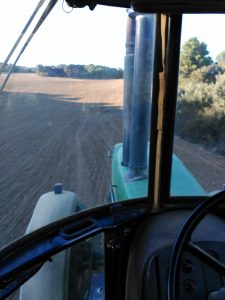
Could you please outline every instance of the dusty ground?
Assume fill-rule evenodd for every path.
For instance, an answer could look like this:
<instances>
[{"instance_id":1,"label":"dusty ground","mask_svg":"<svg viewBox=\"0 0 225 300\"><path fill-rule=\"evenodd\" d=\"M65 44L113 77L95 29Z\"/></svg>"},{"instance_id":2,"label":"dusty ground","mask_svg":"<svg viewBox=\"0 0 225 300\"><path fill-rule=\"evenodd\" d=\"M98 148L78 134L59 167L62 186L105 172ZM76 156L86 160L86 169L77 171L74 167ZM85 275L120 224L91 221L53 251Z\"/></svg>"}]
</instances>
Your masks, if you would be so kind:
<instances>
[{"instance_id":1,"label":"dusty ground","mask_svg":"<svg viewBox=\"0 0 225 300\"><path fill-rule=\"evenodd\" d=\"M116 143L121 141L122 111L122 80L80 80L57 78L45 78L34 75L14 75L0 98L0 213L1 238L0 247L23 234L34 207L41 194L51 190L55 182L63 182L65 189L75 191L87 206L97 205L107 201L110 179L110 160L107 156L107 151ZM182 160L189 165L190 169L207 191L218 189L225 183L225 158L206 151L201 146L191 144L177 138L175 138L175 151Z\"/></svg>"}]
</instances>

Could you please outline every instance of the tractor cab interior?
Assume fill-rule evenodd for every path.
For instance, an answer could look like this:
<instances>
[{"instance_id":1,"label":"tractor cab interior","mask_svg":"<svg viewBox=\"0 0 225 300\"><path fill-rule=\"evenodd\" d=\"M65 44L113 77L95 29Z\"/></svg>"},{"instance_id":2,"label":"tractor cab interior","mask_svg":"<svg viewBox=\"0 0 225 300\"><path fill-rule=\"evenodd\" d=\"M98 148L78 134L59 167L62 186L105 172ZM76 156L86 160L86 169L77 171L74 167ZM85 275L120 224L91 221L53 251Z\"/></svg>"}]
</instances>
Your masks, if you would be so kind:
<instances>
[{"instance_id":1,"label":"tractor cab interior","mask_svg":"<svg viewBox=\"0 0 225 300\"><path fill-rule=\"evenodd\" d=\"M119 6L127 9L128 18L124 75L124 101L133 97L132 123L129 116L129 102L124 103L128 110L124 114L123 142L114 146L112 157L112 180L109 203L89 209L82 209L64 218L49 219L42 222L42 217L46 212L46 208L54 211L54 203L41 209L40 201L34 212L26 235L2 249L0 253L0 299L5 299L20 287L20 300L31 299L50 299L104 300L209 299L225 299L225 223L224 210L225 194L222 184L209 186L203 184L203 177L217 176L212 174L207 174L199 167L194 174L193 170L201 159L202 147L194 146L191 151L196 155L196 160L189 156L189 163L182 154L181 137L182 121L186 122L184 138L188 133L204 132L203 117L211 120L209 127L213 127L211 111L223 117L225 112L219 111L208 89L220 83L220 96L224 97L222 87L223 71L218 71L219 61L213 65L206 52L203 56L207 62L198 68L187 71L181 63L181 41L183 28L188 25L189 14L195 13L200 23L202 12L210 22L211 13L219 13L220 18L225 8L225 1L162 1L156 0L118 1L114 0L88 1L67 0L68 5L76 9L88 5L92 11L98 5ZM223 149L222 141L218 146L212 141L209 157L222 155ZM224 126L222 121L216 125L222 133ZM205 80L203 88L199 82L199 76ZM211 77L212 69L217 72ZM187 96L196 98L188 101ZM213 171L213 165L207 169ZM216 137L225 135L217 133ZM48 266L53 269L48 271Z\"/></svg>"}]
</instances>

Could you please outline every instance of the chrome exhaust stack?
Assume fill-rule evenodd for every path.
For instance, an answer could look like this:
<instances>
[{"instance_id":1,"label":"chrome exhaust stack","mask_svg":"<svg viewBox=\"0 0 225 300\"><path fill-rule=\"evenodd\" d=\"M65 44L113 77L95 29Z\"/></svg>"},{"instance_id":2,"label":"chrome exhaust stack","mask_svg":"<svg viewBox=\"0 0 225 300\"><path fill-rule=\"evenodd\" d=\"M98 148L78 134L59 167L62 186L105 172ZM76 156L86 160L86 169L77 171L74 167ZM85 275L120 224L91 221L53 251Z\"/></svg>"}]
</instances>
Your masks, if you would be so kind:
<instances>
[{"instance_id":1,"label":"chrome exhaust stack","mask_svg":"<svg viewBox=\"0 0 225 300\"><path fill-rule=\"evenodd\" d=\"M148 145L150 126L150 108L152 93L152 81L153 71L154 49L155 23L155 15L137 15L135 18L135 41L134 54L133 73L131 73L130 69L132 69L129 64L129 72L125 69L125 74L129 73L129 76L125 75L125 94L124 98L132 98L132 104L130 104L132 112L126 112L124 113L131 116L128 123L125 117L126 124L123 126L128 127L130 126L129 139L125 140L125 153L127 152L126 147L127 147L126 142L129 141L129 161L128 163L129 171L125 179L127 181L132 181L142 179L147 177L148 161ZM129 85L130 91L126 91ZM127 108L127 105L125 105L125 112ZM128 78L131 82L127 82Z\"/></svg>"},{"instance_id":2,"label":"chrome exhaust stack","mask_svg":"<svg viewBox=\"0 0 225 300\"><path fill-rule=\"evenodd\" d=\"M123 155L122 166L128 166L129 162L130 144L131 121L132 103L133 80L134 62L135 39L136 21L136 13L131 10L128 14L127 26L126 45L126 53L124 61L124 99L123 122Z\"/></svg>"}]
</instances>

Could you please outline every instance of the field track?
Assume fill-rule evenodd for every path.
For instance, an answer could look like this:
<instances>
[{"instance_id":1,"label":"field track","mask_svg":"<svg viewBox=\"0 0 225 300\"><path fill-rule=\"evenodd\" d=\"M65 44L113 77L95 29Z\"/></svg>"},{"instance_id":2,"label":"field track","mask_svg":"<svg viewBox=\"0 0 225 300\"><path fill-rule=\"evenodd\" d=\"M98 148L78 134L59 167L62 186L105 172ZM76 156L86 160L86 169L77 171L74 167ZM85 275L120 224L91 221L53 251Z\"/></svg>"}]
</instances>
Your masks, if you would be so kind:
<instances>
[{"instance_id":1,"label":"field track","mask_svg":"<svg viewBox=\"0 0 225 300\"><path fill-rule=\"evenodd\" d=\"M111 161L107 156L107 151L116 143L121 141L122 115L122 92L123 88L121 80L78 80L58 78L45 78L34 75L14 75L0 98L0 211L0 220L1 236L0 247L23 234L30 218L34 207L40 195L51 190L55 182L63 182L65 189L73 191L89 206L98 205L107 201L109 190ZM218 189L225 181L225 159L219 155L215 155L205 150L201 146L188 143L176 138L175 143L175 151L184 162L189 164L191 170L207 191Z\"/></svg>"}]
</instances>

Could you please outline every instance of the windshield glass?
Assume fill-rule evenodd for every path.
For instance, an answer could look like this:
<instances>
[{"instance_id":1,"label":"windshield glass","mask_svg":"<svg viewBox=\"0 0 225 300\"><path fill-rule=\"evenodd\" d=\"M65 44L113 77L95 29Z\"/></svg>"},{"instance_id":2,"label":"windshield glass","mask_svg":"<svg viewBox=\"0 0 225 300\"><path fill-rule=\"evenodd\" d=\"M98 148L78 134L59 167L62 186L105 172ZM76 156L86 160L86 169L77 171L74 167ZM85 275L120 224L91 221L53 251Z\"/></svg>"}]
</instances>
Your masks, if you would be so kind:
<instances>
[{"instance_id":1,"label":"windshield glass","mask_svg":"<svg viewBox=\"0 0 225 300\"><path fill-rule=\"evenodd\" d=\"M81 207L90 207L110 202L111 169L112 159L110 154L115 144L122 142L123 88L123 71L125 48L127 13L125 9L97 7L93 13L89 9L75 10L68 14L62 10L62 1L58 1L29 44L13 70L12 74L0 95L0 186L1 204L0 208L1 230L1 236L0 247L24 234L36 204L41 195L52 191L55 183L63 183L63 190L74 192L76 198L82 203ZM7 0L0 3L0 16L1 35L1 56L0 60L1 66L37 5L37 1L23 0L22 2L14 1L13 6ZM24 43L29 37L39 18L46 8L49 1L46 1L39 10L32 23L10 59L0 78L1 86L4 82L7 73L18 56ZM70 11L69 7L64 4L64 9ZM74 213L72 207L67 214Z\"/></svg>"},{"instance_id":2,"label":"windshield glass","mask_svg":"<svg viewBox=\"0 0 225 300\"><path fill-rule=\"evenodd\" d=\"M225 95L224 91L225 69L225 44L223 39L216 33L224 26L225 20L224 15L184 15L183 20L181 46L179 79L177 101L176 119L174 145L174 152L172 174L171 194L179 196L205 195L222 189L225 182L225 147L224 138L225 116Z\"/></svg>"},{"instance_id":3,"label":"windshield glass","mask_svg":"<svg viewBox=\"0 0 225 300\"><path fill-rule=\"evenodd\" d=\"M155 15L138 15L125 9L98 7L92 12L85 8L72 10L60 1L33 1L23 0L11 7L7 0L0 3L1 23L1 43L2 47L0 61L1 73L0 82L1 86L0 101L0 155L1 235L0 247L7 244L27 232L83 209L115 201L145 197L148 193L148 161L150 122L150 110L154 53ZM38 219L41 214L41 222L27 227L31 216ZM42 15L43 24L38 21Z\"/></svg>"}]
</instances>

